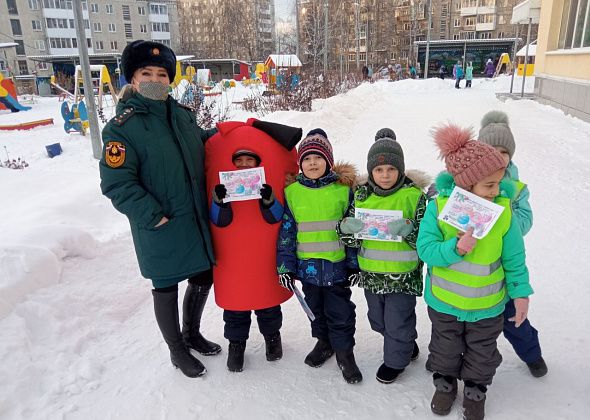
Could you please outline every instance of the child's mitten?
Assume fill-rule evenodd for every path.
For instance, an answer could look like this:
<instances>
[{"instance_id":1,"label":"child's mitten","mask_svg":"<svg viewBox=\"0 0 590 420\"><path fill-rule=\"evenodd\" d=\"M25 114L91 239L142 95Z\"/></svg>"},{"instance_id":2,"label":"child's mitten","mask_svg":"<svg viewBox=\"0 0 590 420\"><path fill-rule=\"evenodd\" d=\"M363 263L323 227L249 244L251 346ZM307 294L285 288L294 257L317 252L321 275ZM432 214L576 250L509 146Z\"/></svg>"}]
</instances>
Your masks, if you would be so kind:
<instances>
[{"instance_id":1,"label":"child's mitten","mask_svg":"<svg viewBox=\"0 0 590 420\"><path fill-rule=\"evenodd\" d=\"M344 283L345 287L352 287L357 285L360 281L360 271L356 270L347 270L347 278L345 282Z\"/></svg>"},{"instance_id":2,"label":"child's mitten","mask_svg":"<svg viewBox=\"0 0 590 420\"><path fill-rule=\"evenodd\" d=\"M295 286L295 274L293 273L284 273L279 275L279 282L281 286L291 291L292 292L294 292Z\"/></svg>"},{"instance_id":3,"label":"child's mitten","mask_svg":"<svg viewBox=\"0 0 590 420\"><path fill-rule=\"evenodd\" d=\"M223 199L225 198L227 194L227 190L224 184L219 184L214 187L214 190L212 196L214 202L218 204L222 204L223 203Z\"/></svg>"},{"instance_id":4,"label":"child's mitten","mask_svg":"<svg viewBox=\"0 0 590 420\"><path fill-rule=\"evenodd\" d=\"M360 232L363 228L364 224L361 220L351 217L345 217L340 223L340 229L341 233L346 234L354 234Z\"/></svg>"},{"instance_id":5,"label":"child's mitten","mask_svg":"<svg viewBox=\"0 0 590 420\"><path fill-rule=\"evenodd\" d=\"M387 224L388 232L392 235L404 237L410 234L414 229L414 225L412 220L403 218L402 219L398 219L391 221Z\"/></svg>"},{"instance_id":6,"label":"child's mitten","mask_svg":"<svg viewBox=\"0 0 590 420\"><path fill-rule=\"evenodd\" d=\"M275 199L274 194L272 190L272 187L268 184L263 184L261 190L260 188L260 193L263 206L267 207L268 208L273 204Z\"/></svg>"}]
</instances>

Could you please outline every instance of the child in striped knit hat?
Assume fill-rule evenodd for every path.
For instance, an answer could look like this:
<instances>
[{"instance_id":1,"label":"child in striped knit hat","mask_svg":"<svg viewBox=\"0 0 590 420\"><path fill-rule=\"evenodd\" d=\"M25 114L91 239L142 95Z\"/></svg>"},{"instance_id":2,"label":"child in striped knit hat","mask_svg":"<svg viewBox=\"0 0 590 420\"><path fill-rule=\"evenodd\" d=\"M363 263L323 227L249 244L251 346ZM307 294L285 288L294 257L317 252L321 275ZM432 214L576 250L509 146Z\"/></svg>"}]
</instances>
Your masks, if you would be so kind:
<instances>
[{"instance_id":1,"label":"child in striped knit hat","mask_svg":"<svg viewBox=\"0 0 590 420\"><path fill-rule=\"evenodd\" d=\"M420 225L417 243L418 256L428 265L424 294L432 327L428 364L434 372L433 378L436 389L431 404L431 410L438 415L449 415L457 392L457 379L464 380L463 418L467 420L483 420L485 411L486 392L502 359L497 347L497 339L503 329L503 313L508 299L514 299L515 313L510 320L518 329L526 319L528 311L528 296L532 294L525 258L524 242L517 220L512 214L510 198L514 191L513 184L502 181L506 164L500 153L491 146L473 139L473 132L454 125L445 125L434 130L434 137L448 172L441 173L435 181L439 195L429 203ZM496 203L505 208L486 236L475 240L470 229L464 233L437 218L456 185L482 198Z\"/></svg>"},{"instance_id":2,"label":"child in striped knit hat","mask_svg":"<svg viewBox=\"0 0 590 420\"><path fill-rule=\"evenodd\" d=\"M357 383L363 379L354 357L355 306L351 299L350 285L358 276L358 266L355 251L346 247L340 242L336 230L337 223L341 221L353 199L352 186L356 177L356 169L350 164L334 164L333 151L326 133L321 129L315 129L309 132L298 148L298 160L301 171L295 182L285 188L285 207L277 247L277 269L281 285L290 290L295 290L295 280L300 280L306 302L316 318L311 321L312 336L317 339L316 345L304 360L310 367L319 367L335 353L338 365L347 383Z\"/></svg>"}]
</instances>

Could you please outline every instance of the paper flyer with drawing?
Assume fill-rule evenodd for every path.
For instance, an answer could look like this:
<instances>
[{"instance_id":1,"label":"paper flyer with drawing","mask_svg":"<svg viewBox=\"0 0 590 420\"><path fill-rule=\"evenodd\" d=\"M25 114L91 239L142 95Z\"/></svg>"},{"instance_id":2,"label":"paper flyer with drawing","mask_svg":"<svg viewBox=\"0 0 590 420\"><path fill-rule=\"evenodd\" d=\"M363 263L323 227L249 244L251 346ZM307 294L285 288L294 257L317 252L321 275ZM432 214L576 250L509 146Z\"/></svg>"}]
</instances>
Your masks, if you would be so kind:
<instances>
[{"instance_id":1,"label":"paper flyer with drawing","mask_svg":"<svg viewBox=\"0 0 590 420\"><path fill-rule=\"evenodd\" d=\"M307 315L310 320L313 321L315 320L315 317L313 313L307 304L302 293L301 292L297 287L298 286L294 286L294 293L304 311Z\"/></svg>"},{"instance_id":2,"label":"paper flyer with drawing","mask_svg":"<svg viewBox=\"0 0 590 420\"><path fill-rule=\"evenodd\" d=\"M389 234L387 224L391 221L402 218L404 213L400 210L382 210L359 208L355 208L355 218L363 221L364 225L362 230L354 235L356 239L362 239L382 241L390 241L401 242L402 238L400 236L396 236Z\"/></svg>"},{"instance_id":3,"label":"paper flyer with drawing","mask_svg":"<svg viewBox=\"0 0 590 420\"><path fill-rule=\"evenodd\" d=\"M461 188L456 186L453 190L447 202L437 218L464 232L469 228L473 227L473 237L480 239L484 238L492 228L502 213L504 207L482 198Z\"/></svg>"},{"instance_id":4,"label":"paper flyer with drawing","mask_svg":"<svg viewBox=\"0 0 590 420\"><path fill-rule=\"evenodd\" d=\"M265 182L265 173L263 167L256 167L247 169L223 172L219 172L220 183L225 185L227 191L227 195L222 202L242 201L246 200L261 199L260 190Z\"/></svg>"}]
</instances>

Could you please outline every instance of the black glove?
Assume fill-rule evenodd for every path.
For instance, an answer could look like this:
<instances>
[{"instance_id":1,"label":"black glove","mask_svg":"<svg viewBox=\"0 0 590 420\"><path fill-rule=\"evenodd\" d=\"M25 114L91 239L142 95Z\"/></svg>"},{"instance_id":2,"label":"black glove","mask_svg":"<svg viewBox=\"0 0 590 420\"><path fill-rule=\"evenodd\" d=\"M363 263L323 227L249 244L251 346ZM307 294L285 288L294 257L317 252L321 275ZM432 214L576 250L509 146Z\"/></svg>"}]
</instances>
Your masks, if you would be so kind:
<instances>
[{"instance_id":1,"label":"black glove","mask_svg":"<svg viewBox=\"0 0 590 420\"><path fill-rule=\"evenodd\" d=\"M268 184L263 184L261 190L260 188L260 193L263 206L267 208L269 208L273 203L275 199L272 189L272 187Z\"/></svg>"},{"instance_id":2,"label":"black glove","mask_svg":"<svg viewBox=\"0 0 590 420\"><path fill-rule=\"evenodd\" d=\"M223 203L223 199L227 196L227 190L224 184L219 184L214 187L213 195L213 199L217 204L221 204Z\"/></svg>"},{"instance_id":3,"label":"black glove","mask_svg":"<svg viewBox=\"0 0 590 420\"><path fill-rule=\"evenodd\" d=\"M346 287L352 287L357 285L360 281L360 271L356 270L348 270L347 273L347 278L344 283L345 288Z\"/></svg>"},{"instance_id":4,"label":"black glove","mask_svg":"<svg viewBox=\"0 0 590 420\"><path fill-rule=\"evenodd\" d=\"M295 274L293 273L284 273L279 275L279 282L281 286L291 291L292 292L294 292L295 286Z\"/></svg>"}]
</instances>

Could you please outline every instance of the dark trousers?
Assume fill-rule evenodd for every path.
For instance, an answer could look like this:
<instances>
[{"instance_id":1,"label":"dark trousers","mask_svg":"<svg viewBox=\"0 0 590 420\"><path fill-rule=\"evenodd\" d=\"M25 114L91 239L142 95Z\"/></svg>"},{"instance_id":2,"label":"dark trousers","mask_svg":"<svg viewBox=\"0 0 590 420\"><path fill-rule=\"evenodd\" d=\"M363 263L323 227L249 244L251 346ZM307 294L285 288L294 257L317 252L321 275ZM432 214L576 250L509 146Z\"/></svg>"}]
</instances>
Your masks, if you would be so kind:
<instances>
[{"instance_id":1,"label":"dark trousers","mask_svg":"<svg viewBox=\"0 0 590 420\"><path fill-rule=\"evenodd\" d=\"M238 311L224 310L223 317L225 323L224 330L224 337L230 341L244 341L248 340L251 323L251 311ZM256 315L259 329L262 335L267 336L279 332L282 325L282 314L280 304L273 307L254 311Z\"/></svg>"},{"instance_id":2,"label":"dark trousers","mask_svg":"<svg viewBox=\"0 0 590 420\"><path fill-rule=\"evenodd\" d=\"M472 80L466 80L466 88L470 88L472 84Z\"/></svg>"},{"instance_id":3,"label":"dark trousers","mask_svg":"<svg viewBox=\"0 0 590 420\"><path fill-rule=\"evenodd\" d=\"M462 79L463 78L458 78L456 79L455 88L460 88L460 83Z\"/></svg>"},{"instance_id":4,"label":"dark trousers","mask_svg":"<svg viewBox=\"0 0 590 420\"><path fill-rule=\"evenodd\" d=\"M491 384L497 368L501 364L502 358L497 348L497 339L503 328L503 315L474 322L466 322L458 321L456 317L438 312L428 306L428 312L432 325L432 331L430 344L428 362L433 371L467 381L486 386Z\"/></svg>"},{"instance_id":5,"label":"dark trousers","mask_svg":"<svg viewBox=\"0 0 590 420\"><path fill-rule=\"evenodd\" d=\"M404 369L410 362L414 344L417 337L416 326L416 315L415 311L416 301L416 297L410 295L398 293L378 294L365 290L365 295L368 306L368 316L371 328L384 336L383 358L385 365L391 368L398 369Z\"/></svg>"},{"instance_id":6,"label":"dark trousers","mask_svg":"<svg viewBox=\"0 0 590 420\"><path fill-rule=\"evenodd\" d=\"M535 362L541 358L541 350L538 336L538 332L530 323L527 318L518 328L515 327L515 323L507 320L515 315L515 308L513 300L509 300L506 305L504 315L504 323L503 332L505 337L510 343L520 359L527 363Z\"/></svg>"},{"instance_id":7,"label":"dark trousers","mask_svg":"<svg viewBox=\"0 0 590 420\"><path fill-rule=\"evenodd\" d=\"M323 287L303 282L302 287L306 302L315 316L315 320L311 322L312 336L319 339L328 340L334 350L342 350L351 349L355 343L354 339L355 327L355 304L350 300L352 292L349 288L339 285Z\"/></svg>"}]
</instances>

